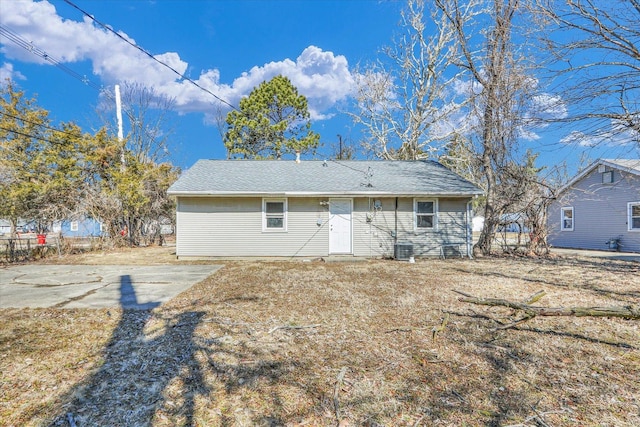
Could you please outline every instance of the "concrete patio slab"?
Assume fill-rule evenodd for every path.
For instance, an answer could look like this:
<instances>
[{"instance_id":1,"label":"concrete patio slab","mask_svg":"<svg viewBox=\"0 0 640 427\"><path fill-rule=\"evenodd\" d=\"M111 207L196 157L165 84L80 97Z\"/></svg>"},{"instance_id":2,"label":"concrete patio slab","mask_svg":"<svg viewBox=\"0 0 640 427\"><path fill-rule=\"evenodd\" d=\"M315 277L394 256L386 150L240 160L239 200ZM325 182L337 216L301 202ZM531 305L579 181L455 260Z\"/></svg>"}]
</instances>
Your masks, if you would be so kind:
<instances>
[{"instance_id":1,"label":"concrete patio slab","mask_svg":"<svg viewBox=\"0 0 640 427\"><path fill-rule=\"evenodd\" d=\"M145 266L119 265L26 265L0 269L0 308L50 307L63 308L93 308L120 307L130 309L151 309L169 300L217 271L223 265L167 265Z\"/></svg>"}]
</instances>

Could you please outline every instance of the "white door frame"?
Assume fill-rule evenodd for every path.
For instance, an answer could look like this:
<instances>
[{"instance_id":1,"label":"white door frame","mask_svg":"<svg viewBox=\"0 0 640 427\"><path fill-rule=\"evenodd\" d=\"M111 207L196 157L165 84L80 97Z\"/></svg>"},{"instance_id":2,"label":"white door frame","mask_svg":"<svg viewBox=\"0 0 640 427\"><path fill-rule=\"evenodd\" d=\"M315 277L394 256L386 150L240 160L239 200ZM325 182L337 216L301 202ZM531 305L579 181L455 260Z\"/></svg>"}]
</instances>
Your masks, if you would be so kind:
<instances>
[{"instance_id":1,"label":"white door frame","mask_svg":"<svg viewBox=\"0 0 640 427\"><path fill-rule=\"evenodd\" d=\"M329 254L353 254L353 199L349 198L329 198ZM347 213L335 215L332 212L332 207L334 206L334 202L348 202L348 214ZM343 238L344 238L348 232L348 239L337 239L335 238L338 232L343 232ZM345 222L348 221L348 227L345 227ZM339 228L334 232L334 227ZM348 215L348 219L345 217Z\"/></svg>"}]
</instances>

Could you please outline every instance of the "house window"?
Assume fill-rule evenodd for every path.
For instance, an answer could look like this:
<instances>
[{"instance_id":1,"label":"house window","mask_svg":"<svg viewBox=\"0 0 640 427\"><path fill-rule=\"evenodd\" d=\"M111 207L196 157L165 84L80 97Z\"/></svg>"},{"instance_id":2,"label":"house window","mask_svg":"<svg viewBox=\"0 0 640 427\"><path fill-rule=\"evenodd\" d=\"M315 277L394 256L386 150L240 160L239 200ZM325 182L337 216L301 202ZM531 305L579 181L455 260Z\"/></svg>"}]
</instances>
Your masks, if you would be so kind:
<instances>
[{"instance_id":1,"label":"house window","mask_svg":"<svg viewBox=\"0 0 640 427\"><path fill-rule=\"evenodd\" d=\"M437 200L420 200L416 199L414 203L415 221L415 230L427 230L436 229L437 223Z\"/></svg>"},{"instance_id":2,"label":"house window","mask_svg":"<svg viewBox=\"0 0 640 427\"><path fill-rule=\"evenodd\" d=\"M634 202L628 203L628 231L640 231L640 201L638 202Z\"/></svg>"},{"instance_id":3,"label":"house window","mask_svg":"<svg viewBox=\"0 0 640 427\"><path fill-rule=\"evenodd\" d=\"M263 199L263 231L286 231L287 227L287 199Z\"/></svg>"},{"instance_id":4,"label":"house window","mask_svg":"<svg viewBox=\"0 0 640 427\"><path fill-rule=\"evenodd\" d=\"M609 184L613 183L613 171L607 171L602 173L602 183L605 184Z\"/></svg>"},{"instance_id":5,"label":"house window","mask_svg":"<svg viewBox=\"0 0 640 427\"><path fill-rule=\"evenodd\" d=\"M574 231L574 211L573 207L563 207L561 210L561 231Z\"/></svg>"},{"instance_id":6,"label":"house window","mask_svg":"<svg viewBox=\"0 0 640 427\"><path fill-rule=\"evenodd\" d=\"M70 224L70 231L74 231L72 232L78 231L78 221L71 221Z\"/></svg>"}]
</instances>

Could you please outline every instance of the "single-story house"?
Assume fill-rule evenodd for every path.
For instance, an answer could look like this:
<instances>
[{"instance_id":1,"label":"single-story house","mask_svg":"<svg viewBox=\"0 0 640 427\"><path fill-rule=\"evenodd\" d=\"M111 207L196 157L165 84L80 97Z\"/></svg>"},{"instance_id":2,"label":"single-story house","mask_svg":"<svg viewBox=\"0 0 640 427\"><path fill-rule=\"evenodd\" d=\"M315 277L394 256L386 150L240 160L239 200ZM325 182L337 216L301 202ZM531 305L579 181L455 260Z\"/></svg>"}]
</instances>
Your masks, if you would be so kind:
<instances>
[{"instance_id":1,"label":"single-story house","mask_svg":"<svg viewBox=\"0 0 640 427\"><path fill-rule=\"evenodd\" d=\"M442 256L448 253L464 256L471 256L471 200L483 191L435 161L309 161L199 160L170 187L167 193L177 200L176 233L176 253L179 258L202 257L272 256L283 257L322 257L332 255L348 255L360 257L379 257Z\"/></svg>"},{"instance_id":2,"label":"single-story house","mask_svg":"<svg viewBox=\"0 0 640 427\"><path fill-rule=\"evenodd\" d=\"M22 219L17 219L16 230L17 233L27 233L35 231L36 226L34 222ZM0 235L10 234L11 230L11 221L6 219L0 219Z\"/></svg>"},{"instance_id":3,"label":"single-story house","mask_svg":"<svg viewBox=\"0 0 640 427\"><path fill-rule=\"evenodd\" d=\"M640 252L640 159L614 160L601 159L595 162L580 173L558 192L558 196L548 208L547 224L549 232L548 241L554 247L605 250L618 250L628 252Z\"/></svg>"},{"instance_id":4,"label":"single-story house","mask_svg":"<svg viewBox=\"0 0 640 427\"><path fill-rule=\"evenodd\" d=\"M521 213L509 213L501 215L497 228L497 232L520 233L529 233L529 228L525 226L525 219ZM475 232L481 232L484 226L484 216L477 216L472 219L474 233Z\"/></svg>"},{"instance_id":5,"label":"single-story house","mask_svg":"<svg viewBox=\"0 0 640 427\"><path fill-rule=\"evenodd\" d=\"M95 237L102 236L104 233L103 226L101 222L92 218L82 216L78 218L54 222L52 228L52 232L57 233L65 237Z\"/></svg>"}]
</instances>

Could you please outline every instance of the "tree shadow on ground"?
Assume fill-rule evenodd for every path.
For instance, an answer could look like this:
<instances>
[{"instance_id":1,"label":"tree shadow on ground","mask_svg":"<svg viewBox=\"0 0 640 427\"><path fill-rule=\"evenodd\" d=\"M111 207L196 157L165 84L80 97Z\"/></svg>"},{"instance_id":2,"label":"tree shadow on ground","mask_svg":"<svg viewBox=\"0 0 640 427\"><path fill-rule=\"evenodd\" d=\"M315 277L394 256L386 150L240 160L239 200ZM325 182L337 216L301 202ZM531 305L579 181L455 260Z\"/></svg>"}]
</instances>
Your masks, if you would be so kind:
<instances>
[{"instance_id":1,"label":"tree shadow on ground","mask_svg":"<svg viewBox=\"0 0 640 427\"><path fill-rule=\"evenodd\" d=\"M176 409L172 411L180 417L183 425L193 425L194 399L197 393L206 393L207 388L203 382L199 367L194 359L195 347L192 335L204 312L186 312L167 320L160 333L150 333L144 331L153 315L152 309L158 306L159 302L139 303L129 275L120 278L122 316L104 351L103 363L93 375L81 384L76 385L64 399L59 414L50 425L54 426L69 425L150 426L157 408L167 403L167 388L176 380L190 383L190 389L197 392L184 394L180 400L172 403Z\"/></svg>"},{"instance_id":2,"label":"tree shadow on ground","mask_svg":"<svg viewBox=\"0 0 640 427\"><path fill-rule=\"evenodd\" d=\"M262 381L273 383L282 380L295 362L271 361L268 354L234 341L234 331L218 324L216 336L206 337L195 334L198 326L213 319L204 319L206 311L182 311L174 316L167 311L152 311L161 304L159 302L139 302L129 276L121 276L120 284L122 316L105 348L102 363L95 373L62 397L50 426L87 426L91 425L130 426L172 425L191 426L203 424L198 418L197 406L203 403L210 408L225 404L214 399L241 393L240 389L249 388ZM261 424L274 425L286 424L276 415L253 414L251 418L261 417ZM234 418L222 413L218 419L222 425L234 425ZM280 413L284 404L274 397L272 410L274 414Z\"/></svg>"}]
</instances>

